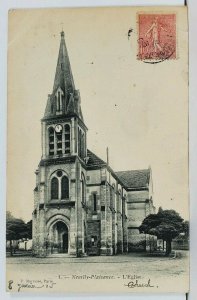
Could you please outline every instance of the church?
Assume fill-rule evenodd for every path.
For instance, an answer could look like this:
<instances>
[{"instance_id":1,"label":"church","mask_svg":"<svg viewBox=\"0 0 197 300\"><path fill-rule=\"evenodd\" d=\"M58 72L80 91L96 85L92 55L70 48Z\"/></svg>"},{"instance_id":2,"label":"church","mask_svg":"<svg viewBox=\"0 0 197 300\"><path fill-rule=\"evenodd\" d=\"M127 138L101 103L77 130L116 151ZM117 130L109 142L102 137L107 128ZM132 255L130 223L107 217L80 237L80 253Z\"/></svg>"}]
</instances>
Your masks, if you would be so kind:
<instances>
[{"instance_id":1,"label":"church","mask_svg":"<svg viewBox=\"0 0 197 300\"><path fill-rule=\"evenodd\" d=\"M87 148L87 127L82 112L80 94L75 86L63 31L62 30L54 83L52 91L48 98L44 115L41 121L42 133L42 155L36 173L36 185L34 191L34 207L32 216L33 222L33 256L44 257L56 254L65 254L76 257L88 255L112 255L134 251L145 251L150 243L150 236L139 233L139 227L144 218L151 213L155 212L153 201L152 173L150 168L141 170L113 171L110 165Z\"/></svg>"}]
</instances>

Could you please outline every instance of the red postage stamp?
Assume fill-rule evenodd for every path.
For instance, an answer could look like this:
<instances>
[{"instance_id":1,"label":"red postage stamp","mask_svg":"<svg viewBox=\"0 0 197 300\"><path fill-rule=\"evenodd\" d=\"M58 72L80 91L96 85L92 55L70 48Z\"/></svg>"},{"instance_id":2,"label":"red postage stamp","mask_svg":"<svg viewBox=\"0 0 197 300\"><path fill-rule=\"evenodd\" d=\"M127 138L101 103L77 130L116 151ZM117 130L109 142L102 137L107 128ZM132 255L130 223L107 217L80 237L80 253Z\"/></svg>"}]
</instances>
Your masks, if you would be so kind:
<instances>
[{"instance_id":1,"label":"red postage stamp","mask_svg":"<svg viewBox=\"0 0 197 300\"><path fill-rule=\"evenodd\" d=\"M155 60L155 63L161 61L169 59L176 59L177 51L176 46L177 48L176 41L176 14L147 14L138 14L139 31L138 40L138 54L137 56L139 60L149 61L153 63Z\"/></svg>"}]
</instances>

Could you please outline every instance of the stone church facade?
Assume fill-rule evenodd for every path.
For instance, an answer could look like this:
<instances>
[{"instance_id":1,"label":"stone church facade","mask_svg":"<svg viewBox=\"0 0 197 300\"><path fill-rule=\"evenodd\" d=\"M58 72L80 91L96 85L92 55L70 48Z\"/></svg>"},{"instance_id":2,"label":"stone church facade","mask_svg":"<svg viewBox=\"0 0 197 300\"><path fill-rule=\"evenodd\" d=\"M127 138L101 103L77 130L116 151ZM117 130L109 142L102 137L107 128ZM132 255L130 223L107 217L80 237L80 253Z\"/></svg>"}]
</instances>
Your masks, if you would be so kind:
<instances>
[{"instance_id":1,"label":"stone church facade","mask_svg":"<svg viewBox=\"0 0 197 300\"><path fill-rule=\"evenodd\" d=\"M58 253L67 253L72 256L95 255L112 255L125 252L146 249L149 237L139 233L139 226L144 218L155 211L152 198L152 182L151 169L116 172L112 170L108 164L97 156L87 148L87 129L82 115L80 93L75 87L63 31L61 33L61 39L53 89L48 98L44 116L41 121L42 131L42 156L36 174L36 186L34 190L33 233L33 254L42 257Z\"/></svg>"}]
</instances>

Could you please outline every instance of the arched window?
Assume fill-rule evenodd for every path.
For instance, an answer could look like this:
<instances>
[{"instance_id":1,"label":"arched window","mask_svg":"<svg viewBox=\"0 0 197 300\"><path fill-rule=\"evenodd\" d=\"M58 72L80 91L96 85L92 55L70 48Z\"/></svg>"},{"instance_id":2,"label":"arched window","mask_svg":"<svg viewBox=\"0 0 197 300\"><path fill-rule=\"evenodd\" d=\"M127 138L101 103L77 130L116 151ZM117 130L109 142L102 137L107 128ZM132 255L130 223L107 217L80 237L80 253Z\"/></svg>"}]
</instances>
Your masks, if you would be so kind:
<instances>
[{"instance_id":1,"label":"arched window","mask_svg":"<svg viewBox=\"0 0 197 300\"><path fill-rule=\"evenodd\" d=\"M95 192L93 195L93 211L96 212L97 210L97 196Z\"/></svg>"},{"instance_id":2,"label":"arched window","mask_svg":"<svg viewBox=\"0 0 197 300\"><path fill-rule=\"evenodd\" d=\"M67 123L65 126L65 154L69 154L70 152L70 127Z\"/></svg>"},{"instance_id":3,"label":"arched window","mask_svg":"<svg viewBox=\"0 0 197 300\"><path fill-rule=\"evenodd\" d=\"M63 90L62 92L61 88L59 88L56 93L55 98L56 96L56 110L57 114L60 114L62 111L63 94Z\"/></svg>"},{"instance_id":4,"label":"arched window","mask_svg":"<svg viewBox=\"0 0 197 300\"><path fill-rule=\"evenodd\" d=\"M60 100L61 96L60 91L58 91L57 102L57 111L60 111L61 99Z\"/></svg>"},{"instance_id":5,"label":"arched window","mask_svg":"<svg viewBox=\"0 0 197 300\"><path fill-rule=\"evenodd\" d=\"M56 136L57 146L57 154L62 154L62 129L60 132L56 132Z\"/></svg>"},{"instance_id":6,"label":"arched window","mask_svg":"<svg viewBox=\"0 0 197 300\"><path fill-rule=\"evenodd\" d=\"M48 141L49 139L49 155L54 155L54 129L51 127L50 126L48 133L49 131Z\"/></svg>"},{"instance_id":7,"label":"arched window","mask_svg":"<svg viewBox=\"0 0 197 300\"><path fill-rule=\"evenodd\" d=\"M55 177L53 177L51 181L51 199L58 199L58 184L59 186L58 179Z\"/></svg>"},{"instance_id":8,"label":"arched window","mask_svg":"<svg viewBox=\"0 0 197 300\"><path fill-rule=\"evenodd\" d=\"M63 176L61 180L61 199L68 199L69 197L69 181L67 177L65 176Z\"/></svg>"}]
</instances>

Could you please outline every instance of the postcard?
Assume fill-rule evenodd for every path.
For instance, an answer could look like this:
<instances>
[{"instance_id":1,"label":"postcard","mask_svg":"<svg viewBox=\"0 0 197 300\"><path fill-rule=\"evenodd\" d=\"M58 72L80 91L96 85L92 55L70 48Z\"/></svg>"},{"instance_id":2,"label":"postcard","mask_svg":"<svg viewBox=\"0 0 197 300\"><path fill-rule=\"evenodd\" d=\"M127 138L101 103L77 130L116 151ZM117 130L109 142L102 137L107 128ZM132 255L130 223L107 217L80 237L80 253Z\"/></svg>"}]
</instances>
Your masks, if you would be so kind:
<instances>
[{"instance_id":1,"label":"postcard","mask_svg":"<svg viewBox=\"0 0 197 300\"><path fill-rule=\"evenodd\" d=\"M188 36L187 7L117 7L38 9L15 9L9 11L8 68L8 146L7 159L6 282L6 292L22 292L107 293L188 293L189 287L188 137Z\"/></svg>"}]
</instances>

